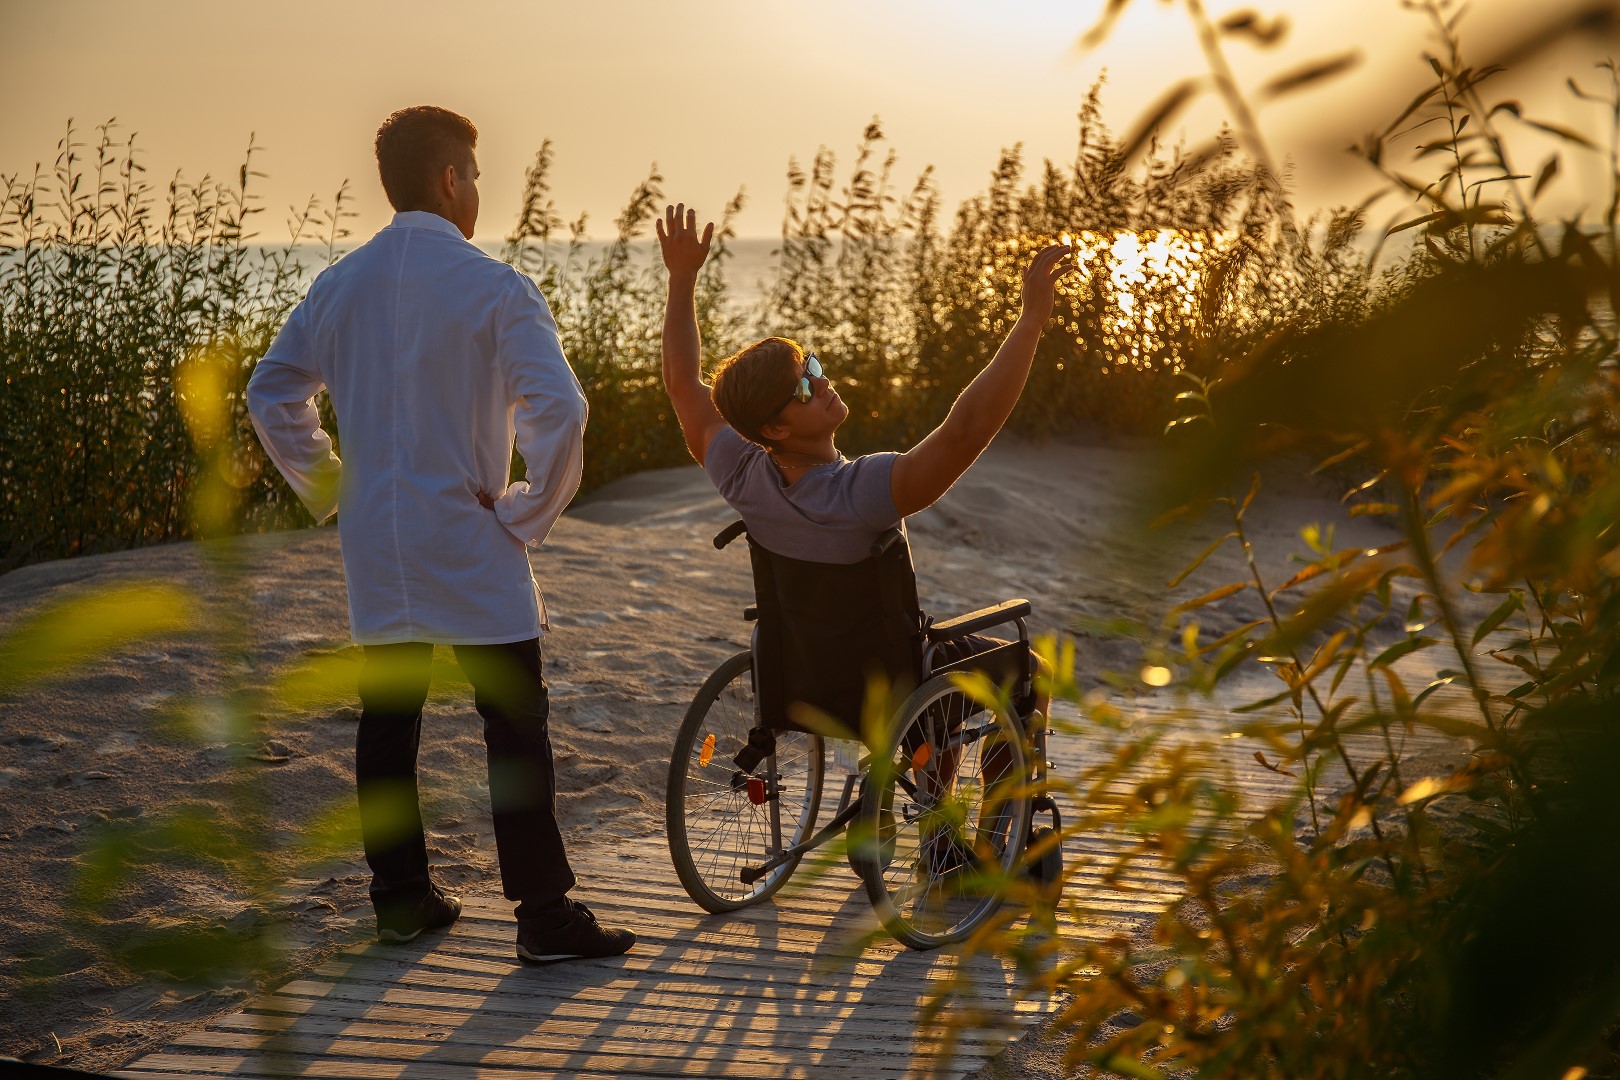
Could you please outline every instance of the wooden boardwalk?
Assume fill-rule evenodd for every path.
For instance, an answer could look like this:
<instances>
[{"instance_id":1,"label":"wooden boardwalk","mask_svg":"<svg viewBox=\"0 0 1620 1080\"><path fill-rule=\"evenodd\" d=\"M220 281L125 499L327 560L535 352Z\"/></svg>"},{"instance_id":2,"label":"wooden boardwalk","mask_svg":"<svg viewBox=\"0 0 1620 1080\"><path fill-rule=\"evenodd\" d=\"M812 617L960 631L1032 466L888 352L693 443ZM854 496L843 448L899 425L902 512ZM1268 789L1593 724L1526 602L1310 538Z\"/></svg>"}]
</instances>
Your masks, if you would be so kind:
<instances>
[{"instance_id":1,"label":"wooden boardwalk","mask_svg":"<svg viewBox=\"0 0 1620 1080\"><path fill-rule=\"evenodd\" d=\"M582 896L606 923L634 927L641 940L628 956L529 969L514 961L511 905L496 898L471 896L456 927L405 946L363 946L130 1064L120 1075L146 1080L213 1075L469 1080L473 1078L762 1077L900 1077L970 1074L1049 1010L1052 1003L1025 998L1010 964L993 958L907 951L878 931L860 882L841 864L797 876L775 900L734 915L708 916L695 907L676 881L661 834L621 844L577 850ZM1123 883L1103 884L1101 861L1122 840L1082 835L1065 844L1065 863L1080 870L1066 895L1082 902L1084 921L1061 920L1060 934L1075 943L1140 928L1176 896L1173 879L1144 866ZM1288 781L1254 765L1249 740L1228 740L1212 764L1255 801L1279 794ZM976 1021L945 1058L940 1054L939 1031L919 1027L919 1008L947 979L956 982L952 1008ZM1054 739L1052 756L1059 771L1072 776L1104 747L1070 736ZM1214 735L1224 721L1208 716L1187 735Z\"/></svg>"}]
</instances>

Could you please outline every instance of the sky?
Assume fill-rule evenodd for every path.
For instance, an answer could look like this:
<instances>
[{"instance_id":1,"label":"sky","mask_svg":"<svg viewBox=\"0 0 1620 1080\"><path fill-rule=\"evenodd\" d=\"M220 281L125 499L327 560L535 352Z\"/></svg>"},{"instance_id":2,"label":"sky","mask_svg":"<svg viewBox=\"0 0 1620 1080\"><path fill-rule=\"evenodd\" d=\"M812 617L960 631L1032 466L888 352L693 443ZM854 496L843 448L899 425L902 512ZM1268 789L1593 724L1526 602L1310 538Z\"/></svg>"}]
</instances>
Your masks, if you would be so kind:
<instances>
[{"instance_id":1,"label":"sky","mask_svg":"<svg viewBox=\"0 0 1620 1080\"><path fill-rule=\"evenodd\" d=\"M0 114L0 177L50 165L70 117L87 141L107 118L136 135L151 179L234 175L250 136L265 150L255 158L263 239L279 243L286 209L350 183L357 239L383 226L391 214L376 178L370 143L380 119L403 104L434 103L463 112L478 125L482 204L477 240L498 241L514 223L524 171L545 138L554 144L553 199L564 219L586 213L590 235L604 238L632 189L657 165L667 196L715 214L741 188L748 204L736 224L742 236L778 234L788 162L829 146L846 166L867 122L880 117L904 187L932 163L947 208L983 189L1001 147L1022 142L1028 163L1073 158L1078 107L1091 84L1106 70L1105 118L1122 133L1168 85L1206 69L1180 0L1132 0L1107 41L1087 51L1075 44L1103 9L1104 0L885 0L690 0L676 5L639 0L439 0L284 0L273 7L184 0L0 0L7 28L4 73L11 105ZM1292 29L1279 47L1263 51L1235 38L1227 46L1239 81L1251 89L1278 72L1348 48L1363 58L1350 74L1277 104L1260 119L1275 154L1292 162L1300 202L1306 207L1358 201L1376 182L1343 148L1396 112L1432 77L1419 55L1430 43L1427 23L1394 0L1204 0L1215 19L1244 8L1288 16ZM1596 88L1595 60L1620 53L1620 41L1591 30L1515 64L1497 88L1556 122L1607 135L1600 109L1576 102L1562 84L1567 73ZM1535 30L1604 0L1476 0L1463 24L1465 47L1482 63ZM1591 198L1604 168L1598 155L1582 153L1565 166L1557 196L1573 206ZM1219 126L1222 112L1208 97L1166 133L1195 142ZM1528 172L1550 148L1527 136Z\"/></svg>"}]
</instances>

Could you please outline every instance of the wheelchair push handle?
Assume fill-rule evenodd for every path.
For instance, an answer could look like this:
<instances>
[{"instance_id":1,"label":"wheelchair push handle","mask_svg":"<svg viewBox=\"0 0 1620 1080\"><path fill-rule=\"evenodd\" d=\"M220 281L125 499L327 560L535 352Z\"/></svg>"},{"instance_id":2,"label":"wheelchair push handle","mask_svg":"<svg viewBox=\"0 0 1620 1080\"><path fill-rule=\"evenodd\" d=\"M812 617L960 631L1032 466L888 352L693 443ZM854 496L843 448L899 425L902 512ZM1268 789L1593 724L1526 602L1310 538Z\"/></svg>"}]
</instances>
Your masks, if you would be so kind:
<instances>
[{"instance_id":1,"label":"wheelchair push handle","mask_svg":"<svg viewBox=\"0 0 1620 1080\"><path fill-rule=\"evenodd\" d=\"M713 544L716 549L724 549L728 544L747 531L746 523L740 519L729 524L714 537Z\"/></svg>"},{"instance_id":2,"label":"wheelchair push handle","mask_svg":"<svg viewBox=\"0 0 1620 1080\"><path fill-rule=\"evenodd\" d=\"M896 527L892 527L878 537L871 547L869 556L876 558L884 554L902 540L903 535L900 529Z\"/></svg>"}]
</instances>

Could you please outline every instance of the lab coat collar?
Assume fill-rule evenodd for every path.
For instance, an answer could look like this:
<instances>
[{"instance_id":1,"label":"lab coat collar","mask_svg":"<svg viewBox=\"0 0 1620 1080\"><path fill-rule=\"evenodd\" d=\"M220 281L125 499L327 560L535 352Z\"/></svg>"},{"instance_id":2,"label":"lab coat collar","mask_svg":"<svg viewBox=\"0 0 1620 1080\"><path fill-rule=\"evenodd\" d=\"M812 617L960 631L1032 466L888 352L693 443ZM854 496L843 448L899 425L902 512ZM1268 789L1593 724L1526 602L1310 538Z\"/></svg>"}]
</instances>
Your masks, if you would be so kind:
<instances>
[{"instance_id":1,"label":"lab coat collar","mask_svg":"<svg viewBox=\"0 0 1620 1080\"><path fill-rule=\"evenodd\" d=\"M460 239L465 239L458 227L447 219L435 213L427 211L406 211L395 213L388 228L419 228L442 232Z\"/></svg>"}]
</instances>

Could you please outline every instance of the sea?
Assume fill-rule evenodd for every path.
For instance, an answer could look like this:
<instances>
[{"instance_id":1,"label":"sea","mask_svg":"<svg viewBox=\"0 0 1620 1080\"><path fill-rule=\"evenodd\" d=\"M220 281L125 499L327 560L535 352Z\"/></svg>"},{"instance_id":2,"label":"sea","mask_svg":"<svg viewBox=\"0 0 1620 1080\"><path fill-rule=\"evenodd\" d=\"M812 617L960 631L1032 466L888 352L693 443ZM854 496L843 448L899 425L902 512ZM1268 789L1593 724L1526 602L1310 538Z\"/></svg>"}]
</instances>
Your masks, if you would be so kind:
<instances>
[{"instance_id":1,"label":"sea","mask_svg":"<svg viewBox=\"0 0 1620 1080\"><path fill-rule=\"evenodd\" d=\"M777 253L782 245L780 239L767 237L745 237L729 240L725 270L730 306L739 311L751 309L765 294L775 273ZM326 265L326 249L324 245L300 244L294 248L311 277ZM633 263L639 267L652 266L659 257L657 241L653 240L632 241L631 251ZM586 264L602 258L610 241L589 240L582 243L576 258ZM503 244L481 242L477 245L497 260L502 257ZM567 243L553 243L549 253L552 259L560 261L568 256ZM339 246L340 253L359 245L351 243Z\"/></svg>"},{"instance_id":2,"label":"sea","mask_svg":"<svg viewBox=\"0 0 1620 1080\"><path fill-rule=\"evenodd\" d=\"M782 241L769 237L734 238L729 242L726 275L729 303L738 312L751 310L765 294L775 273L776 257ZM327 265L327 247L320 243L299 243L291 247L295 261L302 267L306 278L310 280ZM649 239L631 242L632 261L639 267L651 266L659 258L657 240ZM287 245L264 243L252 238L247 244L249 262L258 262L287 250ZM575 257L585 264L601 259L610 242L602 240L586 240ZM0 279L22 258L22 248L0 246ZM502 258L502 242L480 242L478 246L496 259ZM551 245L551 257L559 261L568 255L566 242ZM357 238L340 244L337 249L339 256L364 242Z\"/></svg>"}]
</instances>

